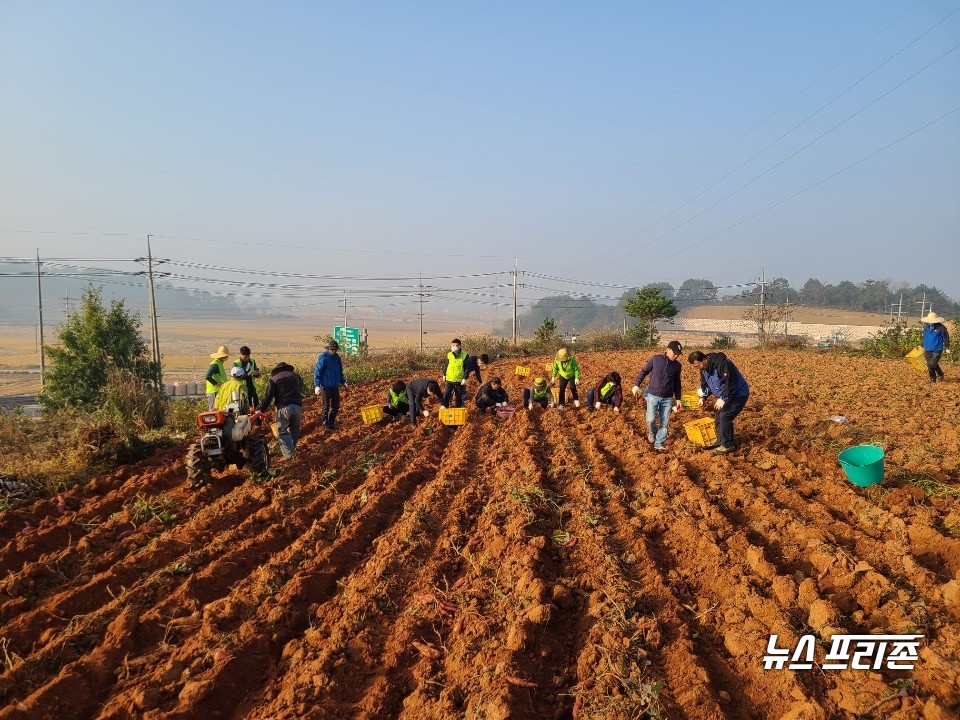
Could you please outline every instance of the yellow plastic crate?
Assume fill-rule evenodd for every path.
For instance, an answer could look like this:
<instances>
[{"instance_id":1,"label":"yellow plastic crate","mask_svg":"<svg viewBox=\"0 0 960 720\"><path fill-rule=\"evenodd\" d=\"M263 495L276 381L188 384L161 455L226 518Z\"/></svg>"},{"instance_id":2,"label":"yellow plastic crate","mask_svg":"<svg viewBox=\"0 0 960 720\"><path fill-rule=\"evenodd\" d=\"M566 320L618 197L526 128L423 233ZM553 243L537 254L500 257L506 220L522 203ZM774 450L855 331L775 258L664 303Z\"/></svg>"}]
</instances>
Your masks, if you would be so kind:
<instances>
[{"instance_id":1,"label":"yellow plastic crate","mask_svg":"<svg viewBox=\"0 0 960 720\"><path fill-rule=\"evenodd\" d=\"M515 370L515 374L519 377L525 378L529 376L531 372L531 368L524 366L516 366Z\"/></svg>"},{"instance_id":2,"label":"yellow plastic crate","mask_svg":"<svg viewBox=\"0 0 960 720\"><path fill-rule=\"evenodd\" d=\"M690 409L698 408L699 402L699 397L695 391L682 392L680 401L683 408Z\"/></svg>"},{"instance_id":3,"label":"yellow plastic crate","mask_svg":"<svg viewBox=\"0 0 960 720\"><path fill-rule=\"evenodd\" d=\"M559 403L559 389L555 387L552 387L551 390L553 401L555 405Z\"/></svg>"},{"instance_id":4,"label":"yellow plastic crate","mask_svg":"<svg viewBox=\"0 0 960 720\"><path fill-rule=\"evenodd\" d=\"M380 421L385 417L381 406L377 405L372 405L361 408L361 412L363 423L366 425L373 424Z\"/></svg>"},{"instance_id":5,"label":"yellow plastic crate","mask_svg":"<svg viewBox=\"0 0 960 720\"><path fill-rule=\"evenodd\" d=\"M906 360L918 371L927 375L928 370L924 358L924 352L922 347L917 347L906 355Z\"/></svg>"},{"instance_id":6,"label":"yellow plastic crate","mask_svg":"<svg viewBox=\"0 0 960 720\"><path fill-rule=\"evenodd\" d=\"M714 419L710 418L705 418L686 423L684 426L688 439L697 445L705 447L713 445L717 442Z\"/></svg>"},{"instance_id":7,"label":"yellow plastic crate","mask_svg":"<svg viewBox=\"0 0 960 720\"><path fill-rule=\"evenodd\" d=\"M456 426L465 424L467 419L467 408L449 408L439 410L439 419L442 424L447 425Z\"/></svg>"},{"instance_id":8,"label":"yellow plastic crate","mask_svg":"<svg viewBox=\"0 0 960 720\"><path fill-rule=\"evenodd\" d=\"M552 374L553 368L553 364L551 363L547 363L544 365L544 369L547 374Z\"/></svg>"}]
</instances>

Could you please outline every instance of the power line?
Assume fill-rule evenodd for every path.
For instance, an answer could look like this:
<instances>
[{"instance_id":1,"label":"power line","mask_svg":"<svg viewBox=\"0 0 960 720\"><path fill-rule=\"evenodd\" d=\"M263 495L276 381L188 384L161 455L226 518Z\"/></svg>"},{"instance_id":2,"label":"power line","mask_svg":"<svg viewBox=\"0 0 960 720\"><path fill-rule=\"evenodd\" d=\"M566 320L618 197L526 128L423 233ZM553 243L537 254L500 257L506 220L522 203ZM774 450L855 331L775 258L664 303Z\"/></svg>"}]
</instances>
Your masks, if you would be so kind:
<instances>
[{"instance_id":1,"label":"power line","mask_svg":"<svg viewBox=\"0 0 960 720\"><path fill-rule=\"evenodd\" d=\"M625 240L619 243L609 250L597 256L596 259L617 249L637 238L692 202L775 145L813 118L905 51L960 10L959 6L924 31L846 88L841 92L746 160L714 182L670 211ZM647 244L629 253L627 257L646 247L712 208L730 196L728 195L681 225L676 227ZM917 74L955 50L955 47L926 66L893 88L875 101L881 99ZM771 170L798 154L794 153L770 169ZM846 118L848 120L874 103L870 103L852 116ZM841 123L823 135L825 135L840 127ZM608 264L599 269L604 270L612 265ZM744 188L745 184L731 195ZM802 148L801 151L813 143L812 142ZM814 142L822 138L821 134Z\"/></svg>"}]
</instances>

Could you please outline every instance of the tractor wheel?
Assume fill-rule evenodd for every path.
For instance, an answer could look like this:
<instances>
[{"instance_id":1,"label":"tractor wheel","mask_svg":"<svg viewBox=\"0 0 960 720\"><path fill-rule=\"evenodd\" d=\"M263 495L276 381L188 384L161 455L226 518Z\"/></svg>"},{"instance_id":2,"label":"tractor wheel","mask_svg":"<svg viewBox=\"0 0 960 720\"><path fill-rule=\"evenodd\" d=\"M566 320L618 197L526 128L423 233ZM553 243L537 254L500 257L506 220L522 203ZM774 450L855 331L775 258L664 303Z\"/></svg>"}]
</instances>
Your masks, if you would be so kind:
<instances>
[{"instance_id":1,"label":"tractor wheel","mask_svg":"<svg viewBox=\"0 0 960 720\"><path fill-rule=\"evenodd\" d=\"M199 443L194 443L189 448L186 459L187 477L191 488L197 488L209 482L211 469L210 464L203 453Z\"/></svg>"},{"instance_id":2,"label":"tractor wheel","mask_svg":"<svg viewBox=\"0 0 960 720\"><path fill-rule=\"evenodd\" d=\"M253 435L248 438L248 445L249 459L247 467L253 475L268 475L270 468L270 457L268 447L263 435L258 433Z\"/></svg>"}]
</instances>

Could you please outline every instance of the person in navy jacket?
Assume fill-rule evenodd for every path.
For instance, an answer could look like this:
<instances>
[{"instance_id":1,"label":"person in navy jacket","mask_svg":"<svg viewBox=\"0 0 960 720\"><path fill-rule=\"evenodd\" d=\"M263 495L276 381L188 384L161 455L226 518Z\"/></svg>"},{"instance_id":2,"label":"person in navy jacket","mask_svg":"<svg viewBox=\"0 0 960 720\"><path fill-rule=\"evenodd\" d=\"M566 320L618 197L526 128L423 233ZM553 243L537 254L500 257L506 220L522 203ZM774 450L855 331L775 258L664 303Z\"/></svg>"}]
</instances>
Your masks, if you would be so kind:
<instances>
[{"instance_id":1,"label":"person in navy jacket","mask_svg":"<svg viewBox=\"0 0 960 720\"><path fill-rule=\"evenodd\" d=\"M343 372L342 359L338 354L339 344L335 341L331 341L326 347L326 351L319 355L314 372L315 395L322 395L323 400L322 415L324 426L328 431L333 431L340 404L340 386L347 387L346 379Z\"/></svg>"},{"instance_id":2,"label":"person in navy jacket","mask_svg":"<svg viewBox=\"0 0 960 720\"><path fill-rule=\"evenodd\" d=\"M717 443L709 449L716 453L728 453L733 451L737 444L734 439L733 420L742 410L749 397L750 390L747 382L731 360L719 352L705 354L700 351L693 351L688 357L688 361L700 370L701 384L698 392L700 408L704 406L705 399L712 395L716 398L714 403Z\"/></svg>"},{"instance_id":3,"label":"person in navy jacket","mask_svg":"<svg viewBox=\"0 0 960 720\"><path fill-rule=\"evenodd\" d=\"M928 370L930 383L942 382L944 378L944 373L939 364L940 358L944 352L951 354L949 333L944 324L945 320L932 311L922 319L924 326L922 338L922 346Z\"/></svg>"}]
</instances>

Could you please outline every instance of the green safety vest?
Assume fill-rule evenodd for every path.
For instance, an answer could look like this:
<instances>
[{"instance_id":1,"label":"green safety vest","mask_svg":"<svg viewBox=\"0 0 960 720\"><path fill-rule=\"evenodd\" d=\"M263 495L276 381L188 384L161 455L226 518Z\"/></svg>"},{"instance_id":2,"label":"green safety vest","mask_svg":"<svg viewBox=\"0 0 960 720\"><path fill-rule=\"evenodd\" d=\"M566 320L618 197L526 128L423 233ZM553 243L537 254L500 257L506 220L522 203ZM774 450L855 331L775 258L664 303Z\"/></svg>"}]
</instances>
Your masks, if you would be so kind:
<instances>
[{"instance_id":1,"label":"green safety vest","mask_svg":"<svg viewBox=\"0 0 960 720\"><path fill-rule=\"evenodd\" d=\"M452 351L447 353L448 363L445 378L447 382L460 382L465 378L464 366L467 355L466 351L462 350L459 357L454 356Z\"/></svg>"},{"instance_id":2,"label":"green safety vest","mask_svg":"<svg viewBox=\"0 0 960 720\"><path fill-rule=\"evenodd\" d=\"M258 370L255 360L251 357L249 361L249 368L244 368L243 360L239 359L234 361L233 366L243 368L247 374L248 377L252 378L254 372Z\"/></svg>"},{"instance_id":3,"label":"green safety vest","mask_svg":"<svg viewBox=\"0 0 960 720\"><path fill-rule=\"evenodd\" d=\"M611 393L612 389L616 387L615 383L609 382L603 386L600 391L600 400L606 400Z\"/></svg>"},{"instance_id":4,"label":"green safety vest","mask_svg":"<svg viewBox=\"0 0 960 720\"><path fill-rule=\"evenodd\" d=\"M396 407L401 403L407 404L408 399L407 397L406 390L396 395L391 387L388 391L391 404Z\"/></svg>"},{"instance_id":5,"label":"green safety vest","mask_svg":"<svg viewBox=\"0 0 960 720\"><path fill-rule=\"evenodd\" d=\"M531 389L531 393L532 399L537 400L541 400L547 398L550 391L549 386L545 386L542 390L537 390L535 385Z\"/></svg>"},{"instance_id":6,"label":"green safety vest","mask_svg":"<svg viewBox=\"0 0 960 720\"><path fill-rule=\"evenodd\" d=\"M223 361L218 359L211 363L211 366L217 366L217 371L213 376L220 380L221 385L227 381L227 375L223 365ZM207 381L206 384L206 393L209 394L218 392L219 386Z\"/></svg>"},{"instance_id":7,"label":"green safety vest","mask_svg":"<svg viewBox=\"0 0 960 720\"><path fill-rule=\"evenodd\" d=\"M553 367L553 376L556 377L558 375L568 380L579 376L579 368L575 358L571 357L566 361L555 360Z\"/></svg>"}]
</instances>

